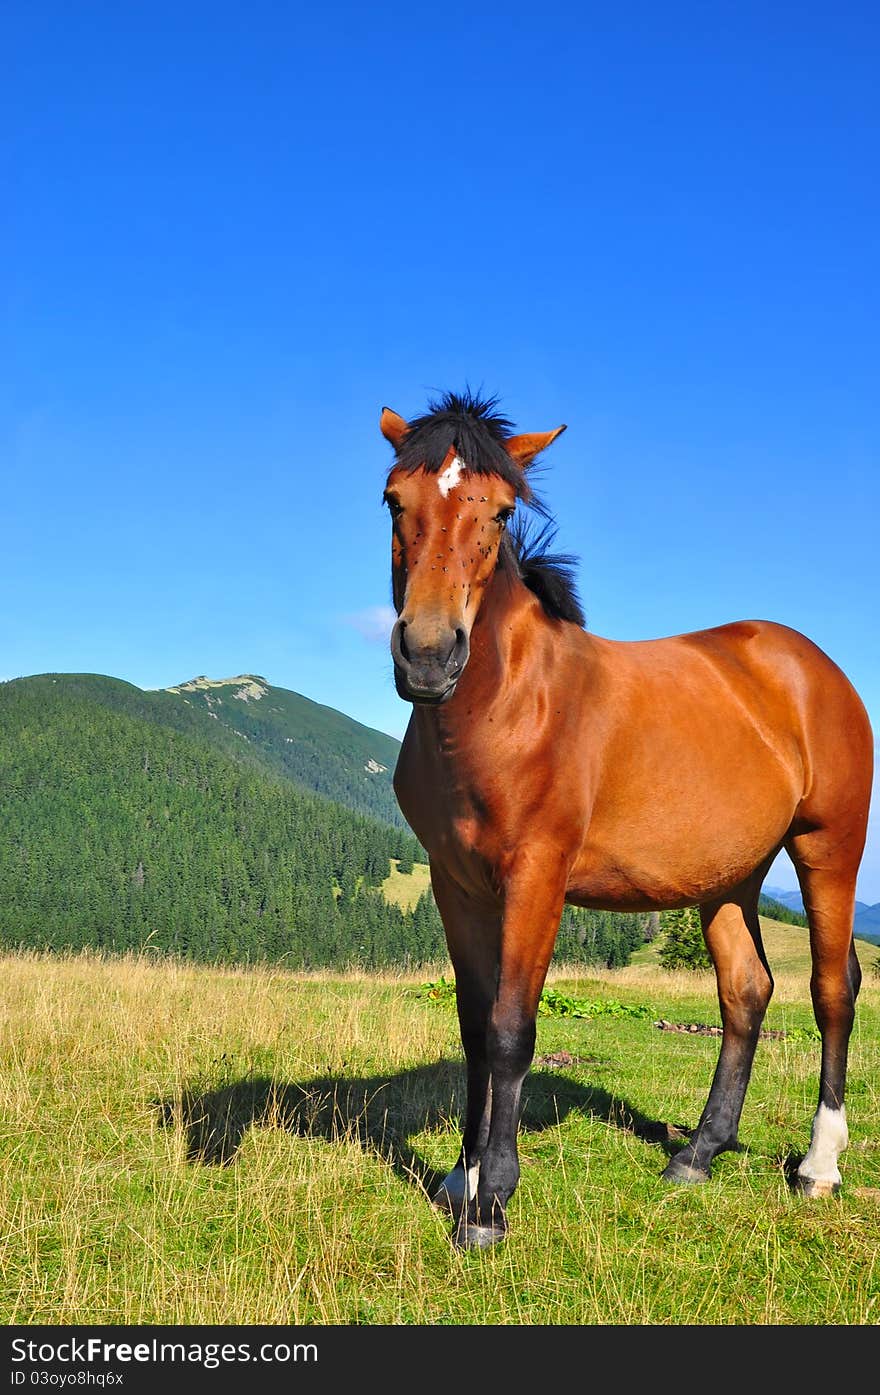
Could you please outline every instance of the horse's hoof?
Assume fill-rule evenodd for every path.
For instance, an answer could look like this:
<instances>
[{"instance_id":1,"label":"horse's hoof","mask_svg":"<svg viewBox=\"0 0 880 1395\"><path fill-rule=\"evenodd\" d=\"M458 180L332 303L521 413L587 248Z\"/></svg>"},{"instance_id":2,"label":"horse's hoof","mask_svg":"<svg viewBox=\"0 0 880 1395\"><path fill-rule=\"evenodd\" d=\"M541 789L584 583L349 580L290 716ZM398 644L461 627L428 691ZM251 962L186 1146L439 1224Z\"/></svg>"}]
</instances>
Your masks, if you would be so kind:
<instances>
[{"instance_id":1,"label":"horse's hoof","mask_svg":"<svg viewBox=\"0 0 880 1395\"><path fill-rule=\"evenodd\" d=\"M455 1248L464 1250L489 1248L505 1239L507 1231L505 1227L480 1225L469 1223L465 1223L458 1226L453 1233L453 1243Z\"/></svg>"},{"instance_id":2,"label":"horse's hoof","mask_svg":"<svg viewBox=\"0 0 880 1395\"><path fill-rule=\"evenodd\" d=\"M817 1179L804 1176L796 1175L793 1186L795 1192L807 1198L823 1198L833 1196L839 1193L841 1186L840 1182L831 1180Z\"/></svg>"},{"instance_id":3,"label":"horse's hoof","mask_svg":"<svg viewBox=\"0 0 880 1395\"><path fill-rule=\"evenodd\" d=\"M661 1175L664 1180L679 1184L690 1185L701 1184L709 1180L710 1174L708 1170L697 1167L677 1157L673 1157Z\"/></svg>"}]
</instances>

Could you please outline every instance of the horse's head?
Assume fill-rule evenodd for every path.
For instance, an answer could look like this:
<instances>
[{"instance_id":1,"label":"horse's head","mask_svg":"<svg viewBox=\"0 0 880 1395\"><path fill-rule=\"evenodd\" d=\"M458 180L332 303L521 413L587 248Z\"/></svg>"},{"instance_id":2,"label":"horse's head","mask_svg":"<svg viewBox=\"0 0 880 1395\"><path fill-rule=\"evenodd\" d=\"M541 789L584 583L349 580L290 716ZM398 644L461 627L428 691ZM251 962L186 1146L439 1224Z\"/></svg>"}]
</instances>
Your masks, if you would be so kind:
<instances>
[{"instance_id":1,"label":"horse's head","mask_svg":"<svg viewBox=\"0 0 880 1395\"><path fill-rule=\"evenodd\" d=\"M380 429L397 454L387 480L384 497L392 517L392 587L397 619L392 632L391 643L397 691L406 701L439 704L451 696L468 660L471 632L486 587L498 563L505 527L519 500L530 498L525 469L566 427L545 433L511 434L510 423L493 411L495 402L448 395L427 414L410 423L386 407L381 414Z\"/></svg>"}]
</instances>

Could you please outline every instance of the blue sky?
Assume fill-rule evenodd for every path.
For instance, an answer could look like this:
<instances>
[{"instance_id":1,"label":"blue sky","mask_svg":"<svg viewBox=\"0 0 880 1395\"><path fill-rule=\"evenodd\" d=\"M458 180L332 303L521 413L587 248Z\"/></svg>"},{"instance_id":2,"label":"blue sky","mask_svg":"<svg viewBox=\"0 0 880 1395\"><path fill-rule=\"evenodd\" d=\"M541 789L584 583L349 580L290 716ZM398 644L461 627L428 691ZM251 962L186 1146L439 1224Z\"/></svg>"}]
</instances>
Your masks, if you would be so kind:
<instances>
[{"instance_id":1,"label":"blue sky","mask_svg":"<svg viewBox=\"0 0 880 1395\"><path fill-rule=\"evenodd\" d=\"M558 516L560 545L580 555L580 586L591 629L614 638L647 638L760 615L812 636L850 674L880 730L878 615L878 178L880 15L871 4L816 5L363 5L217 4L11 4L0 18L3 51L0 396L4 520L0 575L0 676L57 670L109 672L146 688L251 670L399 736L408 714L392 686L383 619L389 601L387 524L379 503L389 451L376 426L382 404L414 415L433 391L470 385L496 394L522 431L570 427L548 455L542 489ZM880 901L880 829L874 824L859 895ZM772 880L794 885L787 863Z\"/></svg>"}]
</instances>

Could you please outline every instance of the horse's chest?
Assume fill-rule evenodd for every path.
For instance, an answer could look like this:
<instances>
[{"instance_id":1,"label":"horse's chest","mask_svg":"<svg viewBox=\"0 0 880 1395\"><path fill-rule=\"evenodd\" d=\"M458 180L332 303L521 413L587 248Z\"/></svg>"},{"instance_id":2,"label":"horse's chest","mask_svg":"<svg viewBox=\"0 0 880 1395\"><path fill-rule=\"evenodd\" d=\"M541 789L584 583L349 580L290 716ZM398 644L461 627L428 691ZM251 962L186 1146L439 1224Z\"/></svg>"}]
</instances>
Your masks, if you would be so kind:
<instances>
[{"instance_id":1,"label":"horse's chest","mask_svg":"<svg viewBox=\"0 0 880 1395\"><path fill-rule=\"evenodd\" d=\"M429 853L434 857L453 855L462 858L483 857L491 861L500 844L499 832L504 823L478 793L444 790L439 782L434 785L429 797L408 800L405 793L400 801L404 813Z\"/></svg>"},{"instance_id":2,"label":"horse's chest","mask_svg":"<svg viewBox=\"0 0 880 1395\"><path fill-rule=\"evenodd\" d=\"M466 867L470 870L478 863L487 871L496 867L507 843L516 838L511 822L515 814L515 804L505 792L505 782L480 780L473 777L462 760L453 765L440 760L418 762L401 759L395 779L395 790L402 812L434 862L440 862L459 879Z\"/></svg>"}]
</instances>

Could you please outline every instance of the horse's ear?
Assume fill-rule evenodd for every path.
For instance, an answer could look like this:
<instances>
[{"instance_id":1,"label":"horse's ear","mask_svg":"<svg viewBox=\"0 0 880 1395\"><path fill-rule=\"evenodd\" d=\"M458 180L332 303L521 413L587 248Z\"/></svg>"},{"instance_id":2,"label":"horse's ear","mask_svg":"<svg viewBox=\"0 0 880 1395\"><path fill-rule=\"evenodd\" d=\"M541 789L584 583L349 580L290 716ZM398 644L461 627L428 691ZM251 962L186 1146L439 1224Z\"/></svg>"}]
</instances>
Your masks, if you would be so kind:
<instances>
[{"instance_id":1,"label":"horse's ear","mask_svg":"<svg viewBox=\"0 0 880 1395\"><path fill-rule=\"evenodd\" d=\"M395 449L399 450L409 430L409 424L398 414L388 407L384 407L380 417L380 430L387 440L393 445Z\"/></svg>"},{"instance_id":2,"label":"horse's ear","mask_svg":"<svg viewBox=\"0 0 880 1395\"><path fill-rule=\"evenodd\" d=\"M504 443L507 451L518 465L524 469L563 432L567 429L564 424L552 431L543 433L526 433L508 438Z\"/></svg>"}]
</instances>

